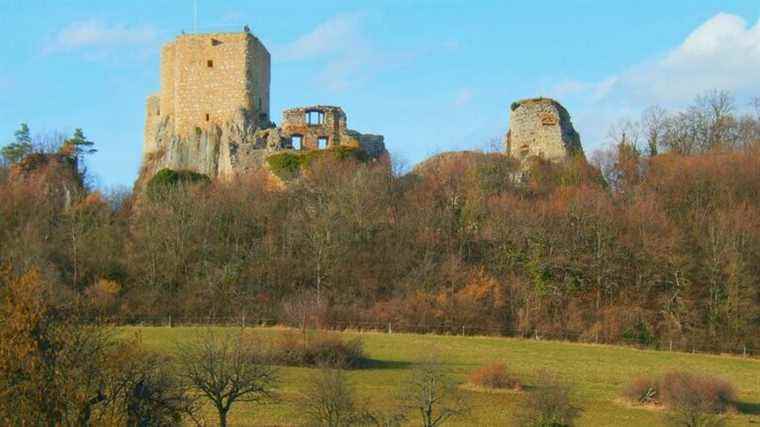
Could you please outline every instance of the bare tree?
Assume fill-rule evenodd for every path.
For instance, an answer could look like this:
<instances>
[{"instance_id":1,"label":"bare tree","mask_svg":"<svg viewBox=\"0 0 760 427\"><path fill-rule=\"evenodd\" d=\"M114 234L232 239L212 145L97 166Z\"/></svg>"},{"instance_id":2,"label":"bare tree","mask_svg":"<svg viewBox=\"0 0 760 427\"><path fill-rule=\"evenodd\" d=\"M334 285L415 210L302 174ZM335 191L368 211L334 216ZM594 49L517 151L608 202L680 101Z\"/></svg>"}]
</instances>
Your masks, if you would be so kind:
<instances>
[{"instance_id":1,"label":"bare tree","mask_svg":"<svg viewBox=\"0 0 760 427\"><path fill-rule=\"evenodd\" d=\"M403 385L400 398L402 406L409 411L414 411L419 414L424 427L433 427L442 425L451 418L461 417L469 413L469 407L463 396L457 389L457 384L453 379L444 369L437 357L432 356L414 368L410 376Z\"/></svg>"},{"instance_id":2,"label":"bare tree","mask_svg":"<svg viewBox=\"0 0 760 427\"><path fill-rule=\"evenodd\" d=\"M625 119L622 119L611 126L607 135L609 142L616 146L623 144L632 146L638 150L639 141L641 133L641 125L637 122Z\"/></svg>"},{"instance_id":3,"label":"bare tree","mask_svg":"<svg viewBox=\"0 0 760 427\"><path fill-rule=\"evenodd\" d=\"M312 424L320 426L337 427L352 425L357 421L358 413L354 399L354 390L347 380L344 371L336 369L323 368L313 377L309 380L301 406Z\"/></svg>"},{"instance_id":4,"label":"bare tree","mask_svg":"<svg viewBox=\"0 0 760 427\"><path fill-rule=\"evenodd\" d=\"M182 377L212 403L217 410L220 427L226 427L228 414L234 402L257 402L272 398L277 381L276 371L264 363L263 356L248 343L242 331L235 334L228 333L217 335L209 331L202 335L191 344L178 346L178 359Z\"/></svg>"},{"instance_id":5,"label":"bare tree","mask_svg":"<svg viewBox=\"0 0 760 427\"><path fill-rule=\"evenodd\" d=\"M659 147L663 145L666 129L668 117L668 112L664 108L657 106L653 106L646 109L642 114L641 121L641 130L646 143L649 156L657 155Z\"/></svg>"},{"instance_id":6,"label":"bare tree","mask_svg":"<svg viewBox=\"0 0 760 427\"><path fill-rule=\"evenodd\" d=\"M556 374L546 370L542 370L537 373L538 377L535 385L536 389L529 395L527 403L519 417L521 425L535 427L553 426L560 427L566 427L574 425L574 421L580 414L580 410L572 404L572 390L570 386L559 379Z\"/></svg>"}]
</instances>

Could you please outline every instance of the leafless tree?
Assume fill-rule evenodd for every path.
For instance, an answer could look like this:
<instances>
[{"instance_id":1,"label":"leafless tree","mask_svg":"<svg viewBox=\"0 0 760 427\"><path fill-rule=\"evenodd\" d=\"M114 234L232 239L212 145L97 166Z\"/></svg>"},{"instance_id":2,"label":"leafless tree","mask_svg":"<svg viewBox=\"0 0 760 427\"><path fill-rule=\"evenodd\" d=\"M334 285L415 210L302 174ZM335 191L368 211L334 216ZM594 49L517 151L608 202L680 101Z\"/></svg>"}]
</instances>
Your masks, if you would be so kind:
<instances>
[{"instance_id":1,"label":"leafless tree","mask_svg":"<svg viewBox=\"0 0 760 427\"><path fill-rule=\"evenodd\" d=\"M313 425L332 427L339 427L352 425L356 422L359 415L355 403L353 386L347 381L344 370L323 368L313 377L308 382L301 405L305 414Z\"/></svg>"},{"instance_id":2,"label":"leafless tree","mask_svg":"<svg viewBox=\"0 0 760 427\"><path fill-rule=\"evenodd\" d=\"M410 376L403 385L400 400L403 407L409 411L417 412L424 427L433 427L442 425L450 419L465 416L469 411L469 407L463 396L457 388L457 384L453 379L444 369L438 357L434 355L414 367Z\"/></svg>"},{"instance_id":3,"label":"leafless tree","mask_svg":"<svg viewBox=\"0 0 760 427\"><path fill-rule=\"evenodd\" d=\"M607 137L610 143L616 146L621 144L628 145L638 149L639 141L641 133L641 128L640 123L625 119L624 118L610 127Z\"/></svg>"},{"instance_id":4,"label":"leafless tree","mask_svg":"<svg viewBox=\"0 0 760 427\"><path fill-rule=\"evenodd\" d=\"M178 350L178 358L181 376L211 402L217 411L220 427L226 427L228 414L234 402L258 402L272 398L277 379L276 371L264 363L263 357L246 338L243 332L219 334L208 331L189 345L179 345Z\"/></svg>"},{"instance_id":5,"label":"leafless tree","mask_svg":"<svg viewBox=\"0 0 760 427\"><path fill-rule=\"evenodd\" d=\"M668 117L668 112L664 108L657 106L653 106L646 109L642 114L641 121L641 130L646 143L649 157L658 154L659 146L663 145Z\"/></svg>"},{"instance_id":6,"label":"leafless tree","mask_svg":"<svg viewBox=\"0 0 760 427\"><path fill-rule=\"evenodd\" d=\"M534 391L530 393L527 403L519 415L520 425L537 427L550 426L573 426L575 420L580 414L580 410L572 404L572 389L568 384L560 380L555 373L541 369L537 374L537 380Z\"/></svg>"}]
</instances>

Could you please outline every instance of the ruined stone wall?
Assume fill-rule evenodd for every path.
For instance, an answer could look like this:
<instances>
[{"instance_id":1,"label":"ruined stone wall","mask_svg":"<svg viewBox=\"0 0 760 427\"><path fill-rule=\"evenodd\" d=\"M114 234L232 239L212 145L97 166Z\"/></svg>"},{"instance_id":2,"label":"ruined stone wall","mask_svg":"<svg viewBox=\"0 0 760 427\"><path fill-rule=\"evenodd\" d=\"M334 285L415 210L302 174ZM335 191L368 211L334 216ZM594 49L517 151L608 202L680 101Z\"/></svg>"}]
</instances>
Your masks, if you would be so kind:
<instances>
[{"instance_id":1,"label":"ruined stone wall","mask_svg":"<svg viewBox=\"0 0 760 427\"><path fill-rule=\"evenodd\" d=\"M212 178L228 179L265 167L265 158L275 152L292 148L292 135L302 135L302 149L319 149L319 138L327 138L326 148L339 145L351 145L362 148L372 157L378 157L386 153L381 135L365 135L346 129L346 115L340 107L317 106L287 110L283 116L283 128L272 127L270 115L270 54L260 41L247 31L239 33L221 33L182 35L163 47L161 57L161 91L147 98L142 167L135 188L140 187L161 168L186 169L205 174ZM324 116L319 123L310 124L306 117L307 111L319 111Z\"/></svg>"},{"instance_id":2,"label":"ruined stone wall","mask_svg":"<svg viewBox=\"0 0 760 427\"><path fill-rule=\"evenodd\" d=\"M569 114L565 108L556 101L548 98L536 98L516 102L512 104L510 118L509 131L505 137L506 152L521 161L535 157L539 157L549 161L562 161L573 155L583 153L579 136L572 125Z\"/></svg>"},{"instance_id":3,"label":"ruined stone wall","mask_svg":"<svg viewBox=\"0 0 760 427\"><path fill-rule=\"evenodd\" d=\"M312 106L308 107L296 108L284 110L281 128L284 136L288 138L298 135L302 137L302 149L318 149L318 142L319 138L327 138L327 148L333 146L341 145L342 134L346 132L346 116L341 108L332 106ZM324 118L322 124L308 124L307 117L308 112L322 113Z\"/></svg>"}]
</instances>

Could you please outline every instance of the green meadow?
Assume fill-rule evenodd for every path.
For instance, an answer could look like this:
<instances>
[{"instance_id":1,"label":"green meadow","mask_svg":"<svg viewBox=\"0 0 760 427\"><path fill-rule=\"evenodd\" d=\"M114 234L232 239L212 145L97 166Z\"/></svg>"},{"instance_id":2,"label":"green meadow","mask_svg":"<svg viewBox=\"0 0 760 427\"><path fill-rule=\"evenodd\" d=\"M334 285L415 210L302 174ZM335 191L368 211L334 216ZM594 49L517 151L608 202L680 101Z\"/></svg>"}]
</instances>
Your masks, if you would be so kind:
<instances>
[{"instance_id":1,"label":"green meadow","mask_svg":"<svg viewBox=\"0 0 760 427\"><path fill-rule=\"evenodd\" d=\"M432 351L436 352L447 369L463 384L462 391L468 395L472 409L469 417L456 420L447 425L512 425L515 414L523 402L538 369L549 369L574 386L575 402L582 411L578 426L655 426L665 424L665 411L630 405L620 399L620 392L630 379L641 374L656 374L675 369L720 376L732 382L738 391L739 412L728 416L727 426L744 426L760 423L760 360L729 356L650 351L624 347L490 337L474 337L345 332L346 337L361 336L368 356L375 361L372 368L350 371L348 375L358 394L358 400L378 408L393 408L399 387L415 362L420 360ZM299 425L304 422L297 405L306 381L315 369L282 367L279 371L281 380L276 401L263 404L238 403L234 405L230 415L231 426ZM523 392L476 391L464 386L467 374L480 366L495 361L503 362L527 386ZM124 336L138 334L148 350L171 354L178 344L204 332L205 328L187 327L125 327L118 330ZM255 329L255 333L264 335L281 333L280 328ZM415 425L415 414L411 414L410 425ZM213 413L209 412L209 420L214 421Z\"/></svg>"}]
</instances>

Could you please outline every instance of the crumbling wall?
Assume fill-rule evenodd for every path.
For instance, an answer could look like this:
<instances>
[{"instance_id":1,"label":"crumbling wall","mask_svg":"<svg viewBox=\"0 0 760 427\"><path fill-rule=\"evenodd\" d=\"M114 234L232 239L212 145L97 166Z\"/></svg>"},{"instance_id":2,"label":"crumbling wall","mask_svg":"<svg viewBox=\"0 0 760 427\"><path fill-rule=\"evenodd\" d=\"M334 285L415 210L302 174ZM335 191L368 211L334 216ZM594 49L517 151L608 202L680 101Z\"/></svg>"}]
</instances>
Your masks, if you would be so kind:
<instances>
[{"instance_id":1,"label":"crumbling wall","mask_svg":"<svg viewBox=\"0 0 760 427\"><path fill-rule=\"evenodd\" d=\"M302 149L316 149L320 148L318 144L320 138L326 138L326 147L341 145L341 133L346 131L346 116L341 108L332 106L313 106L296 108L292 108L284 111L281 127L283 135L289 139L296 135L302 137ZM310 114L316 121L309 123L308 119Z\"/></svg>"},{"instance_id":2,"label":"crumbling wall","mask_svg":"<svg viewBox=\"0 0 760 427\"><path fill-rule=\"evenodd\" d=\"M385 153L384 139L382 135L363 134L347 128L347 117L345 113L340 107L333 106L316 105L289 109L284 111L281 129L282 134L286 141L286 145L290 148L294 148L292 142L294 137L301 137L301 149L309 150L339 146L348 146L361 148L371 157L378 157ZM324 147L319 146L320 138L326 142Z\"/></svg>"},{"instance_id":3,"label":"crumbling wall","mask_svg":"<svg viewBox=\"0 0 760 427\"><path fill-rule=\"evenodd\" d=\"M531 158L540 158L554 162L562 161L574 155L583 155L580 137L573 127L569 114L565 108L555 100L547 98L533 98L512 103L509 124L509 130L505 138L505 144L506 152L517 160L524 162Z\"/></svg>"},{"instance_id":4,"label":"crumbling wall","mask_svg":"<svg viewBox=\"0 0 760 427\"><path fill-rule=\"evenodd\" d=\"M332 106L315 106L285 110L282 128L273 128L269 115L270 54L257 38L246 31L241 33L222 33L181 35L163 47L161 57L161 90L147 98L142 167L135 187L139 188L160 169L187 169L215 178L227 179L264 167L266 157L278 151L292 148L292 136L299 135L303 136L302 149L318 149L321 137L327 140L324 149L340 145L350 145L363 148L373 158L385 153L383 137L378 135L365 135L346 129L346 116L341 108ZM309 112L317 113L317 120L312 124L306 119Z\"/></svg>"}]
</instances>

